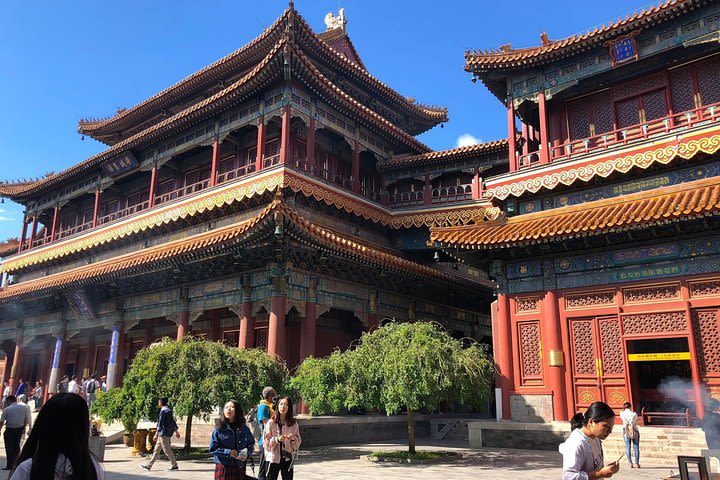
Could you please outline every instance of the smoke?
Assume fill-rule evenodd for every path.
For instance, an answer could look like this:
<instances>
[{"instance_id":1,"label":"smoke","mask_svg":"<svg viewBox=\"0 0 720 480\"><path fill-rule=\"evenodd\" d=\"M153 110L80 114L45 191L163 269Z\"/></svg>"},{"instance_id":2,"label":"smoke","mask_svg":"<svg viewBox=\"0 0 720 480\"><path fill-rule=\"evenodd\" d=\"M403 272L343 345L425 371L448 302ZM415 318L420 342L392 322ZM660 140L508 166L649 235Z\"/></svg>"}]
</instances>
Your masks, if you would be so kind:
<instances>
[{"instance_id":1,"label":"smoke","mask_svg":"<svg viewBox=\"0 0 720 480\"><path fill-rule=\"evenodd\" d=\"M710 396L708 391L703 387L701 387L701 399L695 399L695 392L693 384L690 380L677 377L666 377L657 387L659 392L669 401L675 402L683 406L681 408L689 408L693 411L696 411L697 400L707 406L712 405L717 401Z\"/></svg>"}]
</instances>

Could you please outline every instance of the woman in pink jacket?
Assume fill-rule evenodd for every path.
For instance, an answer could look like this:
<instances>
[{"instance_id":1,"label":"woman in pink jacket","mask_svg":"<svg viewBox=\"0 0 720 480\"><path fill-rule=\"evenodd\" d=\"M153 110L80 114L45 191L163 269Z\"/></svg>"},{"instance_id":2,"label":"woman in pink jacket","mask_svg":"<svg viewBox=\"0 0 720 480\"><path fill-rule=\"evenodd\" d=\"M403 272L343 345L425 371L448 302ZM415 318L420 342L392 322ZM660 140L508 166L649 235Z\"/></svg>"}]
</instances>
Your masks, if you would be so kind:
<instances>
[{"instance_id":1,"label":"woman in pink jacket","mask_svg":"<svg viewBox=\"0 0 720 480\"><path fill-rule=\"evenodd\" d=\"M293 416L293 410L292 401L287 397L283 397L278 400L273 415L266 425L263 438L264 452L268 467L267 480L277 480L281 472L283 480L293 480L293 465L301 443L301 438L298 425Z\"/></svg>"}]
</instances>

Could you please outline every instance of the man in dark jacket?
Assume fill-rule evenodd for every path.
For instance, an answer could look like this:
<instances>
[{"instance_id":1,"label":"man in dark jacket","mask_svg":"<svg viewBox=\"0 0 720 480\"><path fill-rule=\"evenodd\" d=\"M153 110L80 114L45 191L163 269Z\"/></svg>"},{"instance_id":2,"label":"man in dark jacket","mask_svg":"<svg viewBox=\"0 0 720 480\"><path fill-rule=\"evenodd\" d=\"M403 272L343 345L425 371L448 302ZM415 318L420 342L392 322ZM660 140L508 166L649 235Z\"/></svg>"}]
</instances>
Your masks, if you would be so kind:
<instances>
[{"instance_id":1,"label":"man in dark jacket","mask_svg":"<svg viewBox=\"0 0 720 480\"><path fill-rule=\"evenodd\" d=\"M168 405L168 398L164 397L159 399L158 406L161 409L157 426L157 431L154 436L156 443L152 458L147 464L141 464L142 469L150 470L160 454L161 448L166 455L171 463L170 470L178 470L177 462L171 447L172 434L175 434L177 438L180 438L179 430L171 409Z\"/></svg>"}]
</instances>

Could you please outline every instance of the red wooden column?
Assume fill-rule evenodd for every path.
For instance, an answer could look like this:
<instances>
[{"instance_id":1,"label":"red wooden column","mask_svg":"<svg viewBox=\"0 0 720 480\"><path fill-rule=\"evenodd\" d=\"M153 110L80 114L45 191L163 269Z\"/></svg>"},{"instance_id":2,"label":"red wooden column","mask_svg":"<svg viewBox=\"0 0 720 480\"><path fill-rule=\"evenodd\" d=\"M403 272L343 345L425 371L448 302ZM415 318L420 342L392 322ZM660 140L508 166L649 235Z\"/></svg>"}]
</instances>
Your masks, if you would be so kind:
<instances>
[{"instance_id":1,"label":"red wooden column","mask_svg":"<svg viewBox=\"0 0 720 480\"><path fill-rule=\"evenodd\" d=\"M482 196L482 180L480 177L478 168L476 168L474 172L472 186L472 200L479 200Z\"/></svg>"},{"instance_id":2,"label":"red wooden column","mask_svg":"<svg viewBox=\"0 0 720 480\"><path fill-rule=\"evenodd\" d=\"M188 331L189 323L189 311L186 309L180 311L178 320L178 324L176 340L179 341L183 338Z\"/></svg>"},{"instance_id":3,"label":"red wooden column","mask_svg":"<svg viewBox=\"0 0 720 480\"><path fill-rule=\"evenodd\" d=\"M551 162L550 161L548 126L547 111L546 100L544 91L541 91L538 95L539 114L540 132L540 163L542 164Z\"/></svg>"},{"instance_id":4,"label":"red wooden column","mask_svg":"<svg viewBox=\"0 0 720 480\"><path fill-rule=\"evenodd\" d=\"M213 147L211 169L210 187L217 185L218 160L220 152L220 146L219 139L216 135L213 142Z\"/></svg>"},{"instance_id":5,"label":"red wooden column","mask_svg":"<svg viewBox=\"0 0 720 480\"><path fill-rule=\"evenodd\" d=\"M316 339L317 313L317 281L313 278L309 283L305 309L305 316L302 322L301 328L300 349L300 363L307 357L315 355Z\"/></svg>"},{"instance_id":6,"label":"red wooden column","mask_svg":"<svg viewBox=\"0 0 720 480\"><path fill-rule=\"evenodd\" d=\"M22 348L24 341L24 336L21 334L17 339L13 358L13 362L10 373L10 384L13 395L17 384L18 379L18 375L22 373L20 369L22 357Z\"/></svg>"},{"instance_id":7,"label":"red wooden column","mask_svg":"<svg viewBox=\"0 0 720 480\"><path fill-rule=\"evenodd\" d=\"M567 420L568 413L565 382L565 366L561 332L561 326L558 299L556 290L548 290L545 294L542 305L542 334L543 357L546 361L545 367L547 382L553 394L553 413L555 421Z\"/></svg>"},{"instance_id":8,"label":"red wooden column","mask_svg":"<svg viewBox=\"0 0 720 480\"><path fill-rule=\"evenodd\" d=\"M521 125L521 135L524 141L522 147L522 154L526 156L529 152L529 144L531 139L530 136L530 132L527 123L523 122Z\"/></svg>"},{"instance_id":9,"label":"red wooden column","mask_svg":"<svg viewBox=\"0 0 720 480\"><path fill-rule=\"evenodd\" d=\"M510 303L507 294L499 294L497 301L497 313L495 321L494 337L496 341L494 352L495 361L497 370L496 379L496 383L501 390L502 406L502 420L510 420L510 392L513 387L512 339L511 328Z\"/></svg>"},{"instance_id":10,"label":"red wooden column","mask_svg":"<svg viewBox=\"0 0 720 480\"><path fill-rule=\"evenodd\" d=\"M353 192L358 193L360 192L360 149L359 142L356 140L354 145L352 157L352 188Z\"/></svg>"},{"instance_id":11,"label":"red wooden column","mask_svg":"<svg viewBox=\"0 0 720 480\"><path fill-rule=\"evenodd\" d=\"M50 236L50 240L51 242L55 240L59 210L59 206L55 206L54 209L53 218Z\"/></svg>"},{"instance_id":12,"label":"red wooden column","mask_svg":"<svg viewBox=\"0 0 720 480\"><path fill-rule=\"evenodd\" d=\"M255 171L258 172L263 169L263 162L265 150L265 144L266 126L264 122L264 116L260 116L258 120L258 132L256 152L256 167Z\"/></svg>"},{"instance_id":13,"label":"red wooden column","mask_svg":"<svg viewBox=\"0 0 720 480\"><path fill-rule=\"evenodd\" d=\"M31 249L36 238L38 222L38 214L34 214L32 226L30 240L30 247Z\"/></svg>"},{"instance_id":14,"label":"red wooden column","mask_svg":"<svg viewBox=\"0 0 720 480\"><path fill-rule=\"evenodd\" d=\"M283 109L281 131L280 160L278 161L282 164L289 163L290 157L290 137L291 133L290 129L291 111L291 107L287 104Z\"/></svg>"},{"instance_id":15,"label":"red wooden column","mask_svg":"<svg viewBox=\"0 0 720 480\"><path fill-rule=\"evenodd\" d=\"M432 187L430 177L429 175L425 175L424 179L423 196L423 203L426 205L430 205L432 202Z\"/></svg>"},{"instance_id":16,"label":"red wooden column","mask_svg":"<svg viewBox=\"0 0 720 480\"><path fill-rule=\"evenodd\" d=\"M147 347L152 343L153 339L153 332L155 324L155 319L146 319L145 322L145 331L144 346Z\"/></svg>"},{"instance_id":17,"label":"red wooden column","mask_svg":"<svg viewBox=\"0 0 720 480\"><path fill-rule=\"evenodd\" d=\"M241 308L240 327L239 336L239 343L238 347L241 349L248 349L254 347L254 318L252 315L252 301L244 299Z\"/></svg>"},{"instance_id":18,"label":"red wooden column","mask_svg":"<svg viewBox=\"0 0 720 480\"><path fill-rule=\"evenodd\" d=\"M25 238L27 233L27 229L28 223L27 217L24 217L23 222L18 250L18 253L22 251L24 242L25 242Z\"/></svg>"},{"instance_id":19,"label":"red wooden column","mask_svg":"<svg viewBox=\"0 0 720 480\"><path fill-rule=\"evenodd\" d=\"M691 376L695 398L698 399L704 399L704 387L698 363L697 347L695 339L695 326L693 322L689 299L690 297L689 290L686 282L682 282L681 287L681 291L685 305L685 314L689 332L688 339L688 345L691 356L690 367L691 365ZM703 418L705 413L705 408L704 401L699 400L695 401L696 409L695 413L698 417Z\"/></svg>"},{"instance_id":20,"label":"red wooden column","mask_svg":"<svg viewBox=\"0 0 720 480\"><path fill-rule=\"evenodd\" d=\"M510 99L507 106L508 136L509 166L511 172L518 170L518 162L516 150L517 149L516 140L516 129L514 105L512 99Z\"/></svg>"},{"instance_id":21,"label":"red wooden column","mask_svg":"<svg viewBox=\"0 0 720 480\"><path fill-rule=\"evenodd\" d=\"M273 292L271 297L268 330L268 354L274 357L284 358L285 352L284 352L285 316L286 299L285 288L285 283L283 277L277 277L273 279L274 285Z\"/></svg>"},{"instance_id":22,"label":"red wooden column","mask_svg":"<svg viewBox=\"0 0 720 480\"><path fill-rule=\"evenodd\" d=\"M99 213L101 195L101 191L99 187L96 189L95 196L92 226L93 228L97 226L98 215Z\"/></svg>"},{"instance_id":23,"label":"red wooden column","mask_svg":"<svg viewBox=\"0 0 720 480\"><path fill-rule=\"evenodd\" d=\"M313 117L309 122L307 130L306 141L306 159L307 165L311 168L310 173L317 176L322 176L318 173L322 171L322 167L315 164L315 153L316 131L316 121Z\"/></svg>"},{"instance_id":24,"label":"red wooden column","mask_svg":"<svg viewBox=\"0 0 720 480\"><path fill-rule=\"evenodd\" d=\"M95 374L94 370L97 356L97 348L96 335L92 334L89 338L87 360L86 367L88 371L88 375L83 375L89 378L89 375Z\"/></svg>"},{"instance_id":25,"label":"red wooden column","mask_svg":"<svg viewBox=\"0 0 720 480\"><path fill-rule=\"evenodd\" d=\"M154 164L151 170L151 176L149 189L149 193L148 208L153 208L155 201L155 196L157 181L157 164Z\"/></svg>"}]
</instances>

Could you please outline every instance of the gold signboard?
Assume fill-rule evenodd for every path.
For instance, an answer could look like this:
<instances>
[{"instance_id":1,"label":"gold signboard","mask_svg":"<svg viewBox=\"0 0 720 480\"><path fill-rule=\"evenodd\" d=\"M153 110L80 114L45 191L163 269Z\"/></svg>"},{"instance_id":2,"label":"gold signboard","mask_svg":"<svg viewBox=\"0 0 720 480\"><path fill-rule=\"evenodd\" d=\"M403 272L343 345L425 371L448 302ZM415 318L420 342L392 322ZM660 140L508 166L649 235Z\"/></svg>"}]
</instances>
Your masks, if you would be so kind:
<instances>
[{"instance_id":1,"label":"gold signboard","mask_svg":"<svg viewBox=\"0 0 720 480\"><path fill-rule=\"evenodd\" d=\"M690 352L669 352L667 353L650 353L632 354L628 354L628 361L634 362L641 361L657 361L680 360L691 360Z\"/></svg>"},{"instance_id":2,"label":"gold signboard","mask_svg":"<svg viewBox=\"0 0 720 480\"><path fill-rule=\"evenodd\" d=\"M548 355L548 366L563 366L564 362L563 351L561 350L549 350Z\"/></svg>"}]
</instances>

